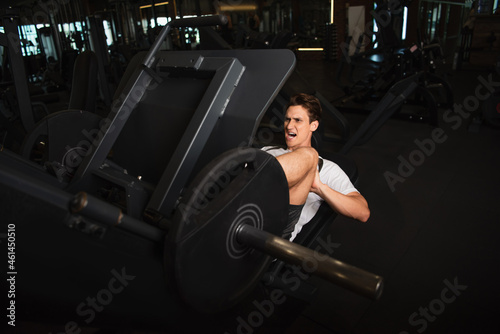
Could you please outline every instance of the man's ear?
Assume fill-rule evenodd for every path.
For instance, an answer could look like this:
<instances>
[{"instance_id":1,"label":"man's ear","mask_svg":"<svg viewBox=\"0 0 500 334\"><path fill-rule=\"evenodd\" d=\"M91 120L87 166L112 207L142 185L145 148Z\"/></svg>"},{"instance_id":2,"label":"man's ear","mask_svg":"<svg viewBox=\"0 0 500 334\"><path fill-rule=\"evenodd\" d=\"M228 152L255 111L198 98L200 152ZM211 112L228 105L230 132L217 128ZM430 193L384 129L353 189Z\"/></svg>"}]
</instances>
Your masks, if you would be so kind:
<instances>
[{"instance_id":1,"label":"man's ear","mask_svg":"<svg viewBox=\"0 0 500 334\"><path fill-rule=\"evenodd\" d=\"M317 130L319 126L319 121L315 120L317 121L314 121L310 123L310 128L312 132L313 130L313 132Z\"/></svg>"}]
</instances>

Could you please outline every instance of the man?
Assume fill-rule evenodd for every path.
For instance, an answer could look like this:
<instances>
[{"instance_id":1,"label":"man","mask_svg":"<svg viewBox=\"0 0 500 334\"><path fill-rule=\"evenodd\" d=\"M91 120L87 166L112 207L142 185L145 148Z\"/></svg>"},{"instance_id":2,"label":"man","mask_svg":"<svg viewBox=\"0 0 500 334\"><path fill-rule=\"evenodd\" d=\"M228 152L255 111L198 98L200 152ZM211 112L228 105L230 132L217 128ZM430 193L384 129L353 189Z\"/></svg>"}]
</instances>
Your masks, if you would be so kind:
<instances>
[{"instance_id":1,"label":"man","mask_svg":"<svg viewBox=\"0 0 500 334\"><path fill-rule=\"evenodd\" d=\"M303 93L292 96L286 110L284 125L285 138L287 149L272 147L264 147L263 150L276 157L284 171L288 182L290 199L289 221L282 237L293 240L303 227L316 213L322 201L326 201L332 209L341 214L365 222L369 219L370 213L366 200L351 183L348 177L339 166L330 161L321 159L316 151L311 145L312 133L318 129L321 113L321 104L316 97Z\"/></svg>"}]
</instances>

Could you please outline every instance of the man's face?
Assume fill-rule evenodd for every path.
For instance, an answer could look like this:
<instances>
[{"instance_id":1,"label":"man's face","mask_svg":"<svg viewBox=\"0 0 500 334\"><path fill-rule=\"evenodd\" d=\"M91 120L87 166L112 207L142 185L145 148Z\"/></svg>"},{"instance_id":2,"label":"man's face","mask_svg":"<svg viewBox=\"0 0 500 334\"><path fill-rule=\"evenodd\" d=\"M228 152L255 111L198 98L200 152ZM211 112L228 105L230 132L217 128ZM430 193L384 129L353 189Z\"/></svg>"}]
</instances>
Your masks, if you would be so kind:
<instances>
[{"instance_id":1,"label":"man's face","mask_svg":"<svg viewBox=\"0 0 500 334\"><path fill-rule=\"evenodd\" d=\"M301 106L290 106L287 110L284 123L285 137L287 147L291 150L301 147L307 147L311 146L311 141L312 133L317 129L319 122L314 120L311 124L307 110Z\"/></svg>"}]
</instances>

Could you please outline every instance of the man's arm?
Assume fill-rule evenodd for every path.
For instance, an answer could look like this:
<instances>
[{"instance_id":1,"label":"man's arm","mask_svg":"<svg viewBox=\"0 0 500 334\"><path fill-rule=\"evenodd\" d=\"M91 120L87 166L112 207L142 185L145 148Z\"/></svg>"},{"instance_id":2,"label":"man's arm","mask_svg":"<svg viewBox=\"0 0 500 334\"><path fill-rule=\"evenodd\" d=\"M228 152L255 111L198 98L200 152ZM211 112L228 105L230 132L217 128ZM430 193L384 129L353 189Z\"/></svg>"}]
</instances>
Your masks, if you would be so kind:
<instances>
[{"instance_id":1,"label":"man's arm","mask_svg":"<svg viewBox=\"0 0 500 334\"><path fill-rule=\"evenodd\" d=\"M316 172L316 176L311 188L311 191L315 193L328 203L332 209L339 213L348 217L353 218L362 222L366 222L370 216L370 211L367 202L363 196L357 192L352 192L345 195L332 189L327 185L321 182L318 171Z\"/></svg>"}]
</instances>

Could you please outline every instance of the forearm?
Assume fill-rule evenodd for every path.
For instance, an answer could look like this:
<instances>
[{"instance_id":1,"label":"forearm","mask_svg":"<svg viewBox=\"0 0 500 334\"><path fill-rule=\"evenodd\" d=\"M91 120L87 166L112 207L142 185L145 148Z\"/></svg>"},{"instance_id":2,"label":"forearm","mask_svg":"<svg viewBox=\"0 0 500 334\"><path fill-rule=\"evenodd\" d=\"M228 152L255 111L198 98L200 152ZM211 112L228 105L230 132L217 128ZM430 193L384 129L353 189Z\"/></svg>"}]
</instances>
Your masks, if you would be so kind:
<instances>
[{"instance_id":1,"label":"forearm","mask_svg":"<svg viewBox=\"0 0 500 334\"><path fill-rule=\"evenodd\" d=\"M326 201L334 211L351 218L353 218L362 222L366 222L369 218L370 212L367 202L361 194L354 192L345 195L332 189L325 184L323 184L314 192Z\"/></svg>"}]
</instances>

